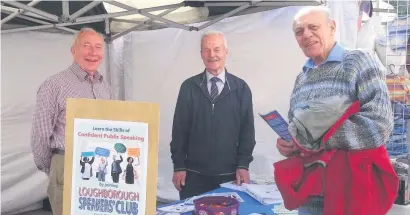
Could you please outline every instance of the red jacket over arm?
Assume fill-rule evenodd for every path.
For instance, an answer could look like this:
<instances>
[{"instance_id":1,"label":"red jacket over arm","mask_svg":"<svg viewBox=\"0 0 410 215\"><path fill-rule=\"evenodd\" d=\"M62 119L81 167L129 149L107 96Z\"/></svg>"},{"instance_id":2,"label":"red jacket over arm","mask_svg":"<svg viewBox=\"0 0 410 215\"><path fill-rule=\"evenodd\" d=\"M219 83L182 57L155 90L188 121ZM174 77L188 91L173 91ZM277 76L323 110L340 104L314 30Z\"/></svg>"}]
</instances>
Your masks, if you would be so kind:
<instances>
[{"instance_id":1,"label":"red jacket over arm","mask_svg":"<svg viewBox=\"0 0 410 215\"><path fill-rule=\"evenodd\" d=\"M274 175L277 186L282 195L285 207L289 210L296 209L308 201L311 196L324 196L324 215L385 215L390 209L394 203L398 192L399 181L390 161L388 154L384 146L375 149L357 150L344 150L338 149L324 150L325 143L343 123L343 122L360 109L360 104L357 102L351 105L326 133L323 137L320 149L312 150L308 150L300 145L298 141L294 140L303 153L311 155L308 157L294 156L278 162L274 163Z\"/></svg>"}]
</instances>

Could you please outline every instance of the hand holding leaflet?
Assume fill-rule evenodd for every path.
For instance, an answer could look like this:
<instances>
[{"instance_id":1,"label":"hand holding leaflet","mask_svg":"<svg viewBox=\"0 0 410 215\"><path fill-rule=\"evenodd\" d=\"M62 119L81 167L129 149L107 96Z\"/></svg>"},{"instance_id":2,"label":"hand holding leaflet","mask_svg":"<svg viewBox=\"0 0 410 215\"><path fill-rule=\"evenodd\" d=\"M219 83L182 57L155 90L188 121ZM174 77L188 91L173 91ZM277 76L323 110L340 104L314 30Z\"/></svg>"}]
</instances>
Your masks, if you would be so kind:
<instances>
[{"instance_id":1,"label":"hand holding leaflet","mask_svg":"<svg viewBox=\"0 0 410 215\"><path fill-rule=\"evenodd\" d=\"M288 124L284 119L279 113L277 110L275 110L271 112L264 115L260 114L259 114L275 132L283 139L289 142L292 141L291 135L288 129Z\"/></svg>"}]
</instances>

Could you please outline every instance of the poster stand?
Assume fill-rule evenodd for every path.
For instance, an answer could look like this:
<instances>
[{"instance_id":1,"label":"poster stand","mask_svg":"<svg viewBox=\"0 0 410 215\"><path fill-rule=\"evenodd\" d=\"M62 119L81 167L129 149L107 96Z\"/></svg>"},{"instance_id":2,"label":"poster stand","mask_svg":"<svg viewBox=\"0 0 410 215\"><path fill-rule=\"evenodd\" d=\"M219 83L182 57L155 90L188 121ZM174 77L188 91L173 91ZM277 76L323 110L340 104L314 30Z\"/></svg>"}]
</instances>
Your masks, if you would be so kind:
<instances>
[{"instance_id":1,"label":"poster stand","mask_svg":"<svg viewBox=\"0 0 410 215\"><path fill-rule=\"evenodd\" d=\"M68 99L66 110L66 127L65 150L63 215L82 214L94 215L101 214L122 214L143 215L156 213L156 205L159 129L159 104L128 101L100 100L90 99Z\"/></svg>"}]
</instances>

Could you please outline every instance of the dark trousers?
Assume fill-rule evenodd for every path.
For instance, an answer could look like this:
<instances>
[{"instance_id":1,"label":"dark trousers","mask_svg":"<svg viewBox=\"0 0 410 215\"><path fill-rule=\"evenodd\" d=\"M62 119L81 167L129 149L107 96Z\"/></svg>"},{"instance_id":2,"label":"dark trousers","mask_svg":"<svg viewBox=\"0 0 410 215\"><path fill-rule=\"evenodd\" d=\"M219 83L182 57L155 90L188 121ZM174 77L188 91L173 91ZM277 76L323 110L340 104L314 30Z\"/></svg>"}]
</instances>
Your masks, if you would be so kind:
<instances>
[{"instance_id":1,"label":"dark trousers","mask_svg":"<svg viewBox=\"0 0 410 215\"><path fill-rule=\"evenodd\" d=\"M185 182L185 186L183 186L181 191L179 192L180 198L181 200L200 195L207 192L211 191L220 187L220 184L227 182L236 180L236 174L225 175L221 176L208 176L202 175L198 173L187 171L186 174Z\"/></svg>"},{"instance_id":2,"label":"dark trousers","mask_svg":"<svg viewBox=\"0 0 410 215\"><path fill-rule=\"evenodd\" d=\"M112 173L113 184L114 183L118 183L119 181L119 173Z\"/></svg>"}]
</instances>

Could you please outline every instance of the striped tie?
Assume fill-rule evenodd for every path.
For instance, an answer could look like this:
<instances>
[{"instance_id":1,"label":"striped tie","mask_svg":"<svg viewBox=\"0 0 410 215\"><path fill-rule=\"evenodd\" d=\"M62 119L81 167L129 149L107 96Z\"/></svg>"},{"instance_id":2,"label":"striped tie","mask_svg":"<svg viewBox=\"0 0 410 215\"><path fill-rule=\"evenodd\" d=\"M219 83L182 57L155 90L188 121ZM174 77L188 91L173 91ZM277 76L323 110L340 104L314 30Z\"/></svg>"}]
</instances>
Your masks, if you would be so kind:
<instances>
[{"instance_id":1,"label":"striped tie","mask_svg":"<svg viewBox=\"0 0 410 215\"><path fill-rule=\"evenodd\" d=\"M210 95L211 97L212 102L217 96L219 94L217 84L216 86L216 82L220 81L221 80L217 77L214 77L210 79L211 82L211 84L212 82Z\"/></svg>"}]
</instances>

